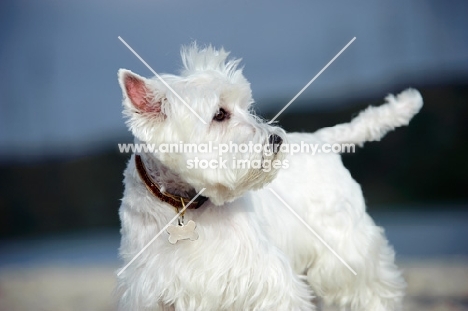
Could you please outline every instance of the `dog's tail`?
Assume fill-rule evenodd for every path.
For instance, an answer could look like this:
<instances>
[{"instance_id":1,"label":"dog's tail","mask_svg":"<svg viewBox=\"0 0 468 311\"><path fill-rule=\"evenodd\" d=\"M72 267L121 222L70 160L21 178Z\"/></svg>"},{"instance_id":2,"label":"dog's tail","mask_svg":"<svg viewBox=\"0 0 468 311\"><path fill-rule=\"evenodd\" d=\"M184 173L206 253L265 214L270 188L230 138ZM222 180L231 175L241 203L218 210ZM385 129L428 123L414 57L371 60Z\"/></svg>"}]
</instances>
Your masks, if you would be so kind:
<instances>
[{"instance_id":1,"label":"dog's tail","mask_svg":"<svg viewBox=\"0 0 468 311\"><path fill-rule=\"evenodd\" d=\"M368 141L379 141L388 132L398 127L407 125L414 115L418 113L424 103L421 95L416 89L408 89L395 96L390 94L386 98L386 103L378 107L369 107L363 111L350 122L321 129L315 132L314 136L327 143L345 143L354 144L361 146Z\"/></svg>"}]
</instances>

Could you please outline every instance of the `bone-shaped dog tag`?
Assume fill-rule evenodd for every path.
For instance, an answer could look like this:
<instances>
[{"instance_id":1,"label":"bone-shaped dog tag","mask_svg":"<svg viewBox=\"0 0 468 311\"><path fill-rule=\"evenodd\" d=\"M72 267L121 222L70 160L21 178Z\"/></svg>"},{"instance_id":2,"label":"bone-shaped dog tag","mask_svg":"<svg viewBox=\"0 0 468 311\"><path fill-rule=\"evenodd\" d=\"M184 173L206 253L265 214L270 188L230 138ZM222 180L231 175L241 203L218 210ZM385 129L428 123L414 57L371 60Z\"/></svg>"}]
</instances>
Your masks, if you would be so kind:
<instances>
[{"instance_id":1,"label":"bone-shaped dog tag","mask_svg":"<svg viewBox=\"0 0 468 311\"><path fill-rule=\"evenodd\" d=\"M176 243L180 240L184 240L188 239L192 241L197 240L199 236L197 232L195 231L196 227L196 223L190 219L186 225L182 223L178 225L170 225L167 229L168 234L169 232L169 237L168 239L171 244L175 244Z\"/></svg>"}]
</instances>

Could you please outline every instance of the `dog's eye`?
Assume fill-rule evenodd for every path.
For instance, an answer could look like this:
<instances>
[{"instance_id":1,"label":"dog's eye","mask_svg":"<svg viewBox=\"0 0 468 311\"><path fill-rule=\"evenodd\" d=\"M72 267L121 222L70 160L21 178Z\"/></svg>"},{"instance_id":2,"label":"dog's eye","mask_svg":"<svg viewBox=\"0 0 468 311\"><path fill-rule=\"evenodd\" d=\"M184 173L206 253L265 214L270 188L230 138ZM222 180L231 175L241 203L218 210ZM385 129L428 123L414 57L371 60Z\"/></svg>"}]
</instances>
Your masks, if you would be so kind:
<instances>
[{"instance_id":1,"label":"dog's eye","mask_svg":"<svg viewBox=\"0 0 468 311\"><path fill-rule=\"evenodd\" d=\"M228 113L222 108L220 108L215 114L213 118L214 121L216 121L220 122L224 120L228 117Z\"/></svg>"}]
</instances>

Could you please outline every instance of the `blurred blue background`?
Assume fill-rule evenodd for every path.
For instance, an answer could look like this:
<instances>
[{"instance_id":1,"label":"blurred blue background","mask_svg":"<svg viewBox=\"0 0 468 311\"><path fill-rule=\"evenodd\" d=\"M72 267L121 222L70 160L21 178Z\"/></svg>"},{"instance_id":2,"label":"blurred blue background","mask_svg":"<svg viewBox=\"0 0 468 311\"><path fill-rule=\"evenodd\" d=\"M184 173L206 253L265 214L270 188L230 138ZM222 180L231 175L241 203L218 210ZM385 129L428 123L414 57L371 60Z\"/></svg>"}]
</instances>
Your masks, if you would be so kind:
<instances>
[{"instance_id":1,"label":"blurred blue background","mask_svg":"<svg viewBox=\"0 0 468 311\"><path fill-rule=\"evenodd\" d=\"M117 142L132 142L121 115L121 92L117 82L117 69L126 68L144 76L153 75L116 37L121 36L159 73L176 73L181 67L179 52L181 46L196 41L201 45L210 44L230 50L232 57L243 58L244 74L251 83L257 111L266 118L274 116L353 36L358 38L278 119L280 125L291 131L309 131L347 121L360 110L371 104L378 105L388 93L396 93L410 86L418 88L424 97L425 106L408 127L389 134L382 142L368 144L356 154L344 156L344 163L362 186L371 214L379 225L383 225L400 258L465 258L468 254L468 163L468 145L465 136L468 131L468 2L462 0L449 2L408 0L388 1L200 1L19 1L0 1L0 253L0 268L10 272L16 266L22 267L55 263L116 265L119 235L118 208L122 190L122 172L129 155L118 154Z\"/></svg>"},{"instance_id":2,"label":"blurred blue background","mask_svg":"<svg viewBox=\"0 0 468 311\"><path fill-rule=\"evenodd\" d=\"M262 111L278 111L291 98L353 37L358 38L350 47L300 98L309 99L305 105L292 105L291 111L335 108L363 97L381 98L398 84L403 86L453 82L466 77L468 70L468 42L466 32L468 22L465 15L468 5L463 1L454 1L447 5L439 1L296 1L288 3L281 1L240 1L232 2L210 1L114 1L110 3L103 1L2 1L1 7L0 58L1 73L0 150L3 159L42 159L46 156L83 154L103 148L107 141L126 134L120 107L121 92L116 81L116 73L119 68L126 68L150 77L150 71L124 47L116 36L121 36L158 72L175 73L181 67L179 47L195 40L201 44L210 44L232 51L232 56L244 58L245 74L252 84L253 93Z\"/></svg>"}]
</instances>

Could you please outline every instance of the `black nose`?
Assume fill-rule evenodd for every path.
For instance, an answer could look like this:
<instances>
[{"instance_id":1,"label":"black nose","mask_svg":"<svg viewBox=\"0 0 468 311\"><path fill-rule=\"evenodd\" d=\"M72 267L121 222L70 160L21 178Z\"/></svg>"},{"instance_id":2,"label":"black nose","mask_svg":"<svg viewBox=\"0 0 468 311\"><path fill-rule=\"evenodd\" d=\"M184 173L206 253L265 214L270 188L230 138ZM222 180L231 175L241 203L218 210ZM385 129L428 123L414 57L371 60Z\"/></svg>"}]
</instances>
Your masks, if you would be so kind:
<instances>
[{"instance_id":1,"label":"black nose","mask_svg":"<svg viewBox=\"0 0 468 311\"><path fill-rule=\"evenodd\" d=\"M269 144L272 145L272 149L275 154L278 152L281 145L283 141L281 137L275 134L273 134L269 136Z\"/></svg>"}]
</instances>

